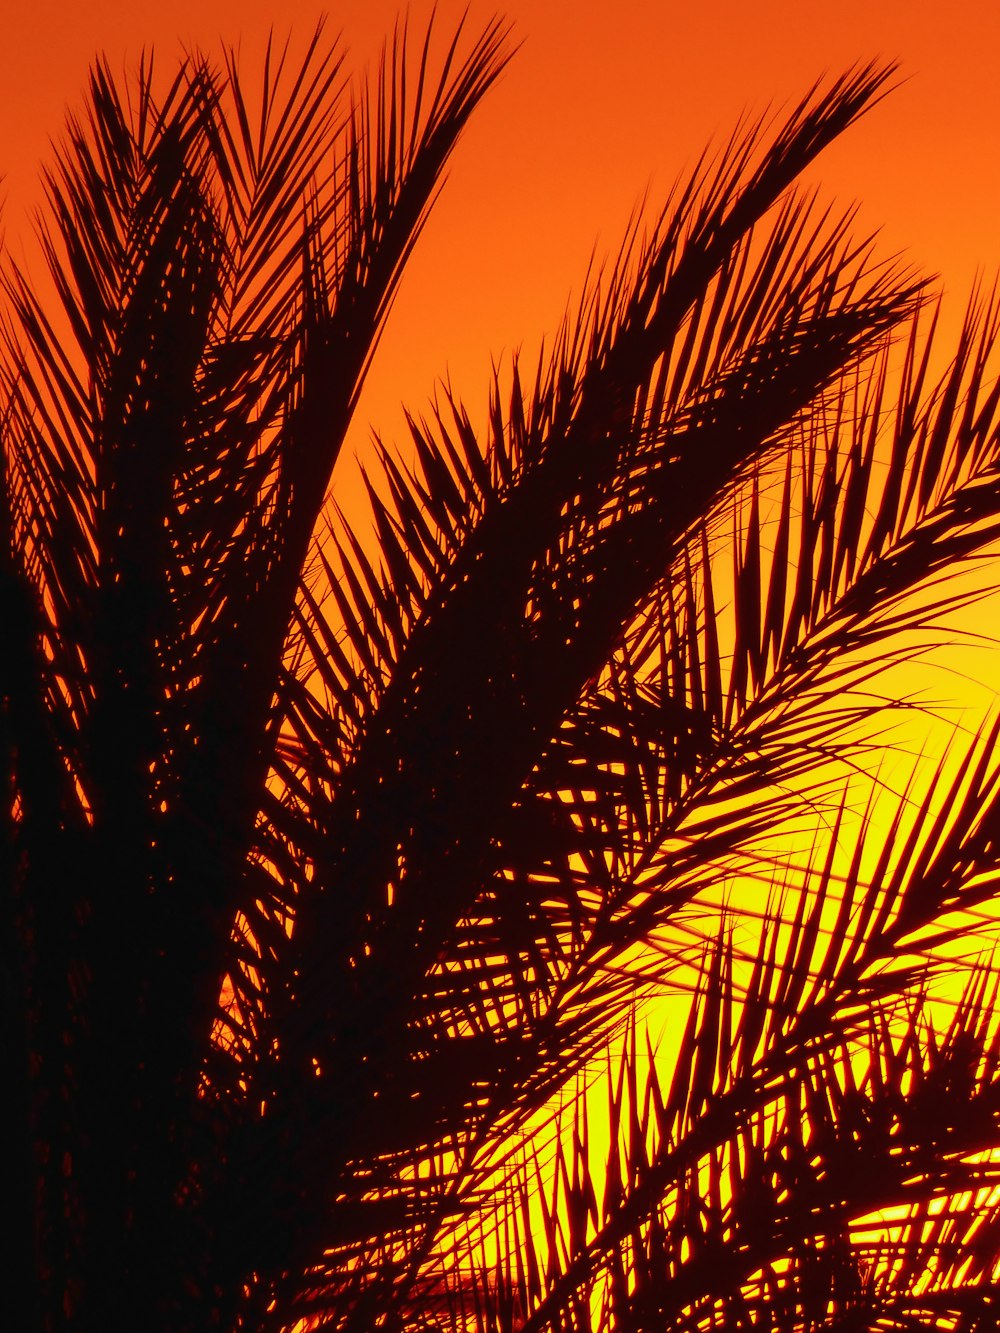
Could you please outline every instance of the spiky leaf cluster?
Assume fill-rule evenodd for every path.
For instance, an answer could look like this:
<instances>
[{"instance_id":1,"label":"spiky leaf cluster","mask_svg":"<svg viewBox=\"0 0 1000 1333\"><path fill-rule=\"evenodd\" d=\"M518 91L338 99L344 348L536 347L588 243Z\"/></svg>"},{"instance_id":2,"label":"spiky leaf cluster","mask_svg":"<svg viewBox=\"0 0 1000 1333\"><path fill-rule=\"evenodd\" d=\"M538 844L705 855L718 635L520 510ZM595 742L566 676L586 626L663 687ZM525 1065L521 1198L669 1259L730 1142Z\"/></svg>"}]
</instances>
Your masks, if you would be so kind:
<instances>
[{"instance_id":1,"label":"spiky leaf cluster","mask_svg":"<svg viewBox=\"0 0 1000 1333\"><path fill-rule=\"evenodd\" d=\"M262 89L250 90L235 59L189 58L171 83L143 63L126 92L102 64L50 170L40 238L57 298L53 307L13 264L6 269L2 652L11 1065L20 1130L12 1199L26 1239L14 1295L24 1327L469 1328L988 1328L995 1291L995 977L984 963L947 1021L932 997L937 962L989 914L996 878L995 730L886 814L878 798L852 823L858 786L905 701L886 693L886 668L938 643L945 618L986 587L999 510L995 307L975 306L943 375L919 321L924 285L851 237L852 222L793 188L814 157L883 94L889 72L866 67L813 90L782 122L747 126L679 183L659 214L638 220L530 376L519 363L496 373L482 423L449 391L411 425L405 453L380 445L366 471L376 542L337 512L334 467L398 280L460 132L507 60L502 24L439 52L398 32L370 85L351 85L319 34L299 61L269 50ZM678 1040L640 1058L634 1006L665 986L691 998ZM596 1057L624 1032L602 1109L589 1089Z\"/></svg>"}]
</instances>

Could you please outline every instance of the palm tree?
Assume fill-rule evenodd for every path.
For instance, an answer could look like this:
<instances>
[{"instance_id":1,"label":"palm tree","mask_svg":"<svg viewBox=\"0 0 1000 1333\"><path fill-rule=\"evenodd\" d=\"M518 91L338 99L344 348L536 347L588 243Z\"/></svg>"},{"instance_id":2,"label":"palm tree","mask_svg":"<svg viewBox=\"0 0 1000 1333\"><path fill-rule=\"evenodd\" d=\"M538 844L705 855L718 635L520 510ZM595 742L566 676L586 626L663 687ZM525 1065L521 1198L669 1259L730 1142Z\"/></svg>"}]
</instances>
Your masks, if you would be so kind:
<instances>
[{"instance_id":1,"label":"palm tree","mask_svg":"<svg viewBox=\"0 0 1000 1333\"><path fill-rule=\"evenodd\" d=\"M631 233L531 374L497 372L482 426L444 390L401 456L381 446L367 474L378 549L328 501L331 476L395 288L459 134L509 57L501 22L435 52L397 32L370 87L352 87L319 33L300 64L269 50L261 92L251 95L234 58L189 57L165 87L146 61L124 90L100 63L48 175L41 235L54 301L9 262L6 277L2 620L7 1040L11 1327L28 1329L390 1328L993 1329L998 1251L996 973L983 961L949 1010L932 999L948 945L987 923L997 874L998 778L990 725L924 782L917 771L888 814L873 773L884 727L911 702L886 690L886 667L950 633L942 618L991 583L966 579L1000 528L996 308L974 304L952 360L936 381L923 284L850 238L851 223L791 189L805 167L884 93L891 71L865 67L810 92L781 124L744 127ZM647 1043L637 1005L667 987L686 997L685 1023L658 1051Z\"/></svg>"}]
</instances>

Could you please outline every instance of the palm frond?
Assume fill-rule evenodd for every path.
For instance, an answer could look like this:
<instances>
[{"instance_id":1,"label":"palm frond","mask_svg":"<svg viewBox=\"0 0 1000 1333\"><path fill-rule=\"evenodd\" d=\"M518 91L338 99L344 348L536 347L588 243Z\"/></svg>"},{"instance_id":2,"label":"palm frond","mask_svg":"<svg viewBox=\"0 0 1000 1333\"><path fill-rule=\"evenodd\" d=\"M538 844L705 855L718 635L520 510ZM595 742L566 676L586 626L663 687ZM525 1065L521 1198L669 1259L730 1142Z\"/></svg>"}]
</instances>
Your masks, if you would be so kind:
<instances>
[{"instance_id":1,"label":"palm frond","mask_svg":"<svg viewBox=\"0 0 1000 1333\"><path fill-rule=\"evenodd\" d=\"M589 274L583 299L533 373L496 371L481 424L449 388L410 427L406 460L380 444L365 474L378 550L327 501L333 469L395 291L460 133L506 62L506 27L494 20L477 39L413 41L401 24L369 83L351 84L319 28L299 56L271 41L256 91L231 51L217 65L195 53L164 83L145 57L127 91L99 64L50 172L39 240L60 304L54 313L15 265L5 270L0 722L12 929L21 960L9 988L23 1008L24 1156L39 1172L17 1179L40 1261L37 1320L134 1321L153 1291L159 1327L214 1326L460 1328L907 1328L938 1319L985 1328L995 1293L996 975L990 960L969 967L950 1011L934 987L959 939L993 939L1000 721L902 778L895 806L873 772L889 724L921 703L891 683L895 665L943 644L953 613L995 588L998 303L974 300L952 360L940 375L924 284L851 237L854 220L793 189L802 170L886 91L892 70L867 66L811 91L784 121L746 125L677 186L658 217L634 220L615 263ZM641 1042L635 1006L666 986L689 1000L670 1053ZM592 1071L610 1041L616 1045L599 1109Z\"/></svg>"},{"instance_id":2,"label":"palm frond","mask_svg":"<svg viewBox=\"0 0 1000 1333\"><path fill-rule=\"evenodd\" d=\"M628 1009L640 974L613 970L661 908L643 909L636 864L625 877L602 862L620 805L615 760L586 764L586 752L561 743L574 706L602 670L637 609L670 569L695 518L743 469L783 441L789 422L913 307L920 287L877 267L847 239L846 225L787 201L762 238L753 230L833 127L850 121L884 77L866 70L800 110L770 148L738 140L713 169L683 189L644 244L633 240L603 289L596 286L577 325L569 325L526 402L518 389L506 420L496 404L485 447L457 402L434 424L413 427L420 473L407 472L382 455L394 502L375 506L387 564L377 569L350 531L320 560L330 581L330 611L307 586L299 603L298 633L312 651L284 682L289 711L275 760L275 793L260 840L262 861L284 866L259 914L294 913L290 944L264 965L266 1000L246 993L240 1003L257 1006L266 1036L252 1048L285 1052L277 1063L244 1049L243 1063L293 1116L292 1069L320 1070L298 1129L313 1180L329 1159L331 1188L350 1198L364 1143L333 1146L325 1120L345 1101L364 1103L386 1180L410 1170L431 1146L523 1123ZM578 790L589 815L551 794ZM585 761L578 783L568 765ZM730 837L719 822L719 853Z\"/></svg>"}]
</instances>

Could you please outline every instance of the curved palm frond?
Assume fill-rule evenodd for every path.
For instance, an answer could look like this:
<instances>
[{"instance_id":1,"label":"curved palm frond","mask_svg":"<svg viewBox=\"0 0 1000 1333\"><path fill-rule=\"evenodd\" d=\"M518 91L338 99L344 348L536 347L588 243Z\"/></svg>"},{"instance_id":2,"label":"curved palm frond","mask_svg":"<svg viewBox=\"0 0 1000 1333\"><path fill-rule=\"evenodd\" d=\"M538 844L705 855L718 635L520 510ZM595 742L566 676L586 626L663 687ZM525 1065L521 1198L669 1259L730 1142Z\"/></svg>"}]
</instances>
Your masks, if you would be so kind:
<instances>
[{"instance_id":1,"label":"curved palm frond","mask_svg":"<svg viewBox=\"0 0 1000 1333\"><path fill-rule=\"evenodd\" d=\"M990 1326L998 1258L989 1221L995 1171L993 992L974 976L949 1026L916 1005L927 963L954 967L953 950L995 931L996 726L960 755L946 755L927 791L905 790L895 816L870 814L867 840L826 797L828 861L764 920L764 934L737 958L730 937L714 953L682 1047L670 1055L674 1086L661 1088L655 1064L640 1104L646 1129L619 1144L605 1179L579 1122L570 1121L553 1167L543 1146L496 1215L490 1209L471 1240L460 1221L430 1262L455 1320L479 1327L751 1327L770 1318L776 1327L908 1328L937 1312L965 1329ZM879 675L896 654L913 655L912 629L935 646L950 629L932 619L990 589L995 516L996 389L985 373L996 330L988 317L978 345L966 329L957 361L930 392L916 390L908 373L893 410L859 409L850 379L832 413L812 416L803 469L780 477L771 572L750 566L764 548L759 485L751 476L736 537L730 636L714 611L708 544L717 527L698 533L630 629L611 671L595 683L587 702L599 726L576 732L578 770L619 774L611 801L570 804L565 787L551 790L572 812L582 846L633 850L638 868L621 900L634 906L637 939L662 931L665 981L678 974L684 938L717 928L720 890L742 876L770 882L794 869L791 817L816 812L816 782L839 783L845 761L872 762L871 724L902 704L878 696ZM885 1143L865 1138L847 1112L860 1095L865 1117L891 1119L926 1084L940 1083L942 1127L907 1112ZM807 1153L792 1179L787 1135L844 1142L836 1163ZM933 592L934 581L974 560L986 578ZM527 1203L535 1173L557 1183L543 1213ZM798 526L798 577L783 582ZM859 508L869 537L846 540ZM961 1084L942 1069L969 1056ZM955 1249L964 1225L975 1261ZM620 1107L612 1116L612 1142L623 1133ZM890 1225L871 1213L905 1208ZM868 480L886 458L884 488ZM939 1133L955 1128L945 1162ZM752 916L754 895L745 887L738 899ZM849 697L860 686L873 691L872 701ZM600 796L600 778L578 783ZM678 752L681 718L690 745ZM751 1198L741 1223L741 1190Z\"/></svg>"},{"instance_id":2,"label":"curved palm frond","mask_svg":"<svg viewBox=\"0 0 1000 1333\"><path fill-rule=\"evenodd\" d=\"M635 846L614 866L615 845L629 840L612 741L593 762L580 731L596 746L591 689L626 627L681 553L689 527L733 477L783 441L791 422L911 308L920 289L870 265L866 249L848 242L845 221L811 216L804 203L785 202L762 238L751 227L774 206L794 155L816 148L816 117L852 117L861 91L876 92L882 78L864 72L801 110L752 174L753 144L735 143L703 184L691 183L628 270L630 253L563 338L525 403L518 384L507 422L495 405L486 448L456 403L452 427L413 424L420 476L382 457L394 503L375 502L385 564L379 572L349 532L337 558L321 554L330 588L330 612L304 587L299 617L306 662L285 679L290 708L261 855L281 870L271 895L248 920L252 938L270 932L270 956L249 948L239 1000L241 1069L259 1071L265 1095L292 1096L275 1078L284 1062L319 1074L295 1134L312 1178L329 1155L345 1203L360 1184L374 1236L388 1233L381 1200L401 1208L401 1238L423 1206L436 1226L460 1163L531 1116L632 1003L639 974L612 968L667 910L668 894L652 905ZM328 1117L353 1098L367 1107L357 1143L331 1141ZM374 1316L358 1295L364 1267L352 1247L347 1302L362 1323ZM449 1168L437 1181L411 1174L446 1143ZM370 1265L377 1287L396 1296L385 1257ZM395 1271L407 1272L425 1239L395 1254ZM291 941L267 923L295 915ZM643 730L631 715L618 752ZM576 789L590 809L582 816L565 796ZM281 1060L256 1055L278 1044ZM719 852L734 838L719 827Z\"/></svg>"}]
</instances>

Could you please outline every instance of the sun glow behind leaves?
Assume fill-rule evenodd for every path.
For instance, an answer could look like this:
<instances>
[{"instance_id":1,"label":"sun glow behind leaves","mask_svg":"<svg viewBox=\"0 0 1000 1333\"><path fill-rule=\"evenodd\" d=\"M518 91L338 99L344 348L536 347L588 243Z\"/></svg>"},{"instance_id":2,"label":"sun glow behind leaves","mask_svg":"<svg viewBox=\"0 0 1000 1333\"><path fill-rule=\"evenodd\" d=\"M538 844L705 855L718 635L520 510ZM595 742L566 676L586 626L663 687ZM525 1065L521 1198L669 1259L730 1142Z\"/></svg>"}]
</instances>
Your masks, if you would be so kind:
<instances>
[{"instance_id":1,"label":"sun glow behind leaves","mask_svg":"<svg viewBox=\"0 0 1000 1333\"><path fill-rule=\"evenodd\" d=\"M375 543L319 508L341 434L323 456L339 401L345 430L357 384L340 385L341 349L359 377L451 139L503 60L494 26L428 116L432 167L405 203L420 134L402 129L403 78L396 50L369 108L348 119L345 187L265 246L234 333L226 299L208 299L202 364L178 368L128 339L134 278L102 244L106 186L78 135L89 195L63 232L77 270L102 257L70 319L89 355L72 375L22 284L11 467L15 541L47 622L42 696L81 768L108 715L113 744L96 747L94 824L122 863L118 915L133 909L135 949L114 958L121 1106L146 1110L127 1155L99 1119L90 1124L118 1169L122 1227L149 1142L179 1144L170 1220L243 1237L215 1257L234 1266L230 1290L272 1322L319 1319L339 1306L347 1325L450 1317L455 1326L706 1323L790 1309L813 1323L880 1290L923 1301L914 1255L946 1252L961 1221L949 1200L991 1202L996 980L985 957L994 935L997 704L990 686L927 706L926 682L964 669L941 644L974 641L966 616L997 541L996 309L970 314L953 367L925 362L921 329L886 353L878 340L909 318L921 289L847 240L846 222L784 193L799 167L883 88L884 73L860 69L800 106L772 150L738 136L593 285L535 377L497 375L483 426L446 390L401 462L384 450L371 466ZM126 167L118 201L127 222L137 180L165 229L179 200L182 244L143 250L155 347L188 352L197 274L231 241L221 289L288 209L236 102L201 140L197 98L181 117L198 150L163 200L102 69L95 78L104 156ZM115 645L110 671L89 641L80 663L96 662L94 725L69 646L89 605ZM85 494L107 473L110 515L70 503L54 541L38 473L56 496L69 475ZM253 344L278 383L266 414L241 358L262 307L279 335ZM67 441L58 421L90 397L123 409L108 428ZM90 902L81 899L56 976L84 980ZM99 332L124 313L122 400ZM56 1036L101 1019L83 985ZM948 1292L966 1280L952 1258L935 1261ZM190 188L204 162L215 162L220 188ZM262 178L263 216L236 183ZM18 835L32 833L30 802L15 805ZM311 123L311 91L290 123ZM58 1203L78 1184L45 1186Z\"/></svg>"},{"instance_id":2,"label":"sun glow behind leaves","mask_svg":"<svg viewBox=\"0 0 1000 1333\"><path fill-rule=\"evenodd\" d=\"M997 702L990 679L997 649L979 634L991 552L986 550L959 580L952 574L946 590L955 607L946 618L933 587L897 608L902 644L859 656L854 669L840 657L828 664L833 680L857 678L855 691L829 693L819 676L812 711L864 720L874 698L890 701L855 734L855 749L825 770L821 758L808 767L800 784L781 791L787 818L742 852L743 862L698 867L706 887L691 899L681 934L668 929L654 942L668 960L660 979L677 988L673 1000L652 1000L642 1013L659 1038L647 1049L645 1071L633 1037L615 1046L604 1073L595 1069L566 1107L554 1105L546 1114L547 1131L533 1147L522 1184L514 1183L497 1231L470 1242L470 1270L495 1273L499 1254L514 1249L537 1275L557 1254L563 1267L599 1233L606 1165L628 1147L622 1089L632 1080L632 1107L645 1096L647 1132L652 1132L648 1098L666 1102L663 1080L683 1057L682 1034L698 966L678 964L691 941L727 937L730 945L731 1020L736 1028L753 974L767 952L774 959L802 949L803 920L809 918L817 964L804 957L798 1004L823 978L822 957L835 957L847 931L860 930L848 899L881 880L905 882L907 859L924 826L939 821L939 842L949 837L948 802L968 802L969 739L986 733ZM920 1021L944 1034L966 1007L980 967L996 943L997 917L987 904L942 913L892 959L895 970L936 960L926 979ZM917 1245L928 1268L917 1296L936 1282L937 1233L968 1196L942 1194L924 1204L919 1185L915 1203L848 1219L861 1284L891 1285L898 1275L880 1263L884 1251L899 1266L901 1228L906 1229L906 1254ZM863 1104L878 1098L884 1077L882 1043L897 1041L913 1021L911 1003L888 995L875 1043L864 1011L843 1050L843 1067ZM749 1163L723 1159L700 1164L691 1194L720 1217L731 1208ZM591 1288L591 1308L597 1322L609 1311L614 1267ZM494 1287L487 1301L503 1304L517 1328L522 1295ZM757 518L757 546L764 551L781 517ZM791 1261L778 1258L770 1265L762 1291L788 1271ZM991 1175L997 1159L974 1154L965 1161ZM911 1075L899 1083L903 1100L918 1092ZM877 517L871 512L857 535L860 549ZM987 1209L995 1186L984 1185L975 1197ZM749 1277L743 1291L750 1303L757 1278ZM664 1203L665 1215L676 1215L677 1199ZM981 669L978 679L969 676L972 655ZM698 843L697 827L681 834ZM566 793L578 807L581 792ZM758 516L768 509L754 498ZM650 1142L646 1158L658 1155Z\"/></svg>"}]
</instances>

